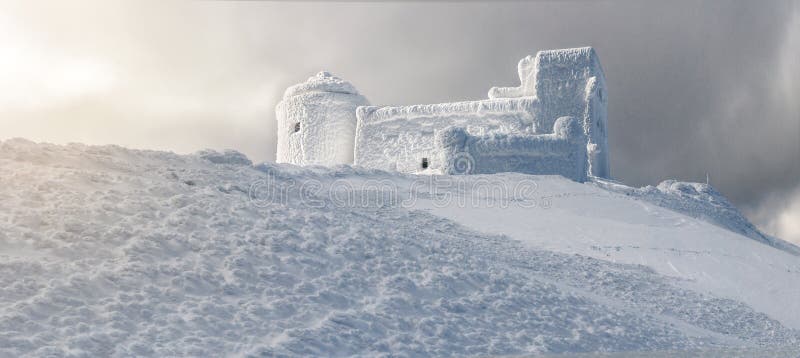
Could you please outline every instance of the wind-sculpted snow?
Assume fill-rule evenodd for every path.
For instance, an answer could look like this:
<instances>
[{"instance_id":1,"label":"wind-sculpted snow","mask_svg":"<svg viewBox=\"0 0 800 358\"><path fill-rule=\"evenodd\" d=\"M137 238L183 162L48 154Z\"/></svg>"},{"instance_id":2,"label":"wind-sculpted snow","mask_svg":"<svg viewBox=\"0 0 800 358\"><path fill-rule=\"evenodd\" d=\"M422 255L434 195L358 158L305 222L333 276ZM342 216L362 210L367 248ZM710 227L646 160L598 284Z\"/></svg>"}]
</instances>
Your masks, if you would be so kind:
<instances>
[{"instance_id":1,"label":"wind-sculpted snow","mask_svg":"<svg viewBox=\"0 0 800 358\"><path fill-rule=\"evenodd\" d=\"M180 155L115 147L59 146L11 140L0 143L0 332L0 356L448 356L550 352L692 349L696 348L797 346L800 333L740 302L690 290L677 279L664 276L644 266L616 264L595 258L528 247L504 235L482 234L427 210L415 202L369 202L377 205L343 205L329 194L337 185L369 198L365 183L393 184L404 200L417 193L434 197L430 189L409 190L416 178L351 167L328 168L265 164L254 167L241 164L240 156L230 152L224 155ZM562 184L589 186L555 178L537 182L558 188ZM532 220L559 213L528 208Z\"/></svg>"},{"instance_id":2,"label":"wind-sculpted snow","mask_svg":"<svg viewBox=\"0 0 800 358\"><path fill-rule=\"evenodd\" d=\"M800 248L788 242L763 234L738 211L723 195L707 184L701 183L682 182L673 180L666 180L655 186L648 186L641 188L633 188L598 179L597 184L605 189L614 191L642 199L660 206L680 212L692 217L700 218L763 243L791 253L800 256Z\"/></svg>"},{"instance_id":3,"label":"wind-sculpted snow","mask_svg":"<svg viewBox=\"0 0 800 358\"><path fill-rule=\"evenodd\" d=\"M205 149L194 154L210 162L220 164L243 165L251 166L252 162L243 154L239 152L232 150L226 150L221 152L209 149Z\"/></svg>"}]
</instances>

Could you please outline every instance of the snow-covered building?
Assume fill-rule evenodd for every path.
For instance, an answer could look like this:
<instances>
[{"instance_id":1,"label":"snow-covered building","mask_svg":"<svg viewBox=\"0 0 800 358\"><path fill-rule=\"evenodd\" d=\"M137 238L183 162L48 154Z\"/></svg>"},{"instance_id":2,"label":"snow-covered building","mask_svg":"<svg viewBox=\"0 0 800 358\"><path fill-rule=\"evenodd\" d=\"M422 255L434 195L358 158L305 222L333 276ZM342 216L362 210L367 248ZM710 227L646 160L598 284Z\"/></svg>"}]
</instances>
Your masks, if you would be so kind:
<instances>
[{"instance_id":1,"label":"snow-covered building","mask_svg":"<svg viewBox=\"0 0 800 358\"><path fill-rule=\"evenodd\" d=\"M326 72L322 72L303 83L290 87L277 107L278 133L278 162L298 164L348 164L418 174L486 174L502 172L520 172L534 174L559 174L581 182L588 176L609 177L607 138L607 98L604 74L595 51L590 47L579 48L543 51L522 59L517 66L521 84L516 87L493 87L485 100L410 106L370 106L351 84Z\"/></svg>"},{"instance_id":2,"label":"snow-covered building","mask_svg":"<svg viewBox=\"0 0 800 358\"><path fill-rule=\"evenodd\" d=\"M357 107L368 105L367 100L349 83L326 72L321 72L302 83L289 87L276 108L278 127L277 161L301 165L314 165L353 164L353 162Z\"/></svg>"}]
</instances>

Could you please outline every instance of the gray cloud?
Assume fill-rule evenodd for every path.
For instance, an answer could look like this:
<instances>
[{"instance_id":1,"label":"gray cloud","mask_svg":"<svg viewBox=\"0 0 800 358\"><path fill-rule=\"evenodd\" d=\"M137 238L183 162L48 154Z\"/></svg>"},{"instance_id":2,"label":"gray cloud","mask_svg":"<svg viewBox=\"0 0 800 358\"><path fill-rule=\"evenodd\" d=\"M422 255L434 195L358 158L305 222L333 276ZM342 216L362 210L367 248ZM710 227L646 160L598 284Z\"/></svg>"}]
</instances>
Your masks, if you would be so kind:
<instances>
[{"instance_id":1,"label":"gray cloud","mask_svg":"<svg viewBox=\"0 0 800 358\"><path fill-rule=\"evenodd\" d=\"M90 58L110 64L115 77L110 87L65 100L48 99L46 105L34 108L0 107L0 126L1 136L18 135L49 141L80 141L190 151L206 147L234 147L257 160L274 159L274 107L284 88L324 68L351 81L375 104L408 104L484 98L490 86L516 84L516 61L541 49L592 45L598 50L608 78L610 101L609 126L613 176L633 185L652 184L667 178L703 181L708 173L712 183L767 229L784 234L767 220L792 211L791 193L800 185L799 50L800 7L794 2L635 2L297 3L226 2L91 4L76 8L22 7L7 10L22 26L28 40L56 58Z\"/></svg>"}]
</instances>

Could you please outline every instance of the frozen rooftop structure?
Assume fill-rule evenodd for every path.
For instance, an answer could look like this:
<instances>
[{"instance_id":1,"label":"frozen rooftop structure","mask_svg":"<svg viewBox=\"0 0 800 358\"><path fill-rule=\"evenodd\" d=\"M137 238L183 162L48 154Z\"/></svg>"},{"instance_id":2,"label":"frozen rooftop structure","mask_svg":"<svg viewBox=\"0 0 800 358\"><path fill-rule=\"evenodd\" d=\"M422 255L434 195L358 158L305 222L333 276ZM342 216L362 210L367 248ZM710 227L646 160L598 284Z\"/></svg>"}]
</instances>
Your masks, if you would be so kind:
<instances>
[{"instance_id":1,"label":"frozen rooftop structure","mask_svg":"<svg viewBox=\"0 0 800 358\"><path fill-rule=\"evenodd\" d=\"M604 74L595 51L590 47L579 48L543 51L522 59L517 66L521 84L516 87L495 87L490 89L488 99L462 102L404 106L373 106L349 83L324 71L302 83L288 88L276 109L278 128L277 161L302 165L353 164L366 167L417 174L488 174L502 172L519 172L533 174L557 174L582 182L589 176L609 177L607 138L607 98Z\"/></svg>"}]
</instances>

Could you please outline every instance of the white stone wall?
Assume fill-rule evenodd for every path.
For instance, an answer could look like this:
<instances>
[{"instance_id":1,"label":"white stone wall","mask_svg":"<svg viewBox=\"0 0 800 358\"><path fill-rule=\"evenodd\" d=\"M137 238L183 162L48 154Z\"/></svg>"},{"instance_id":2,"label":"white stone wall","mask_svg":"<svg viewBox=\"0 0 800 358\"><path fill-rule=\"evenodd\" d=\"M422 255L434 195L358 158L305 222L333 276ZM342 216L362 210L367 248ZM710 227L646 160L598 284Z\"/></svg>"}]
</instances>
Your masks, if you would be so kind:
<instances>
[{"instance_id":1,"label":"white stone wall","mask_svg":"<svg viewBox=\"0 0 800 358\"><path fill-rule=\"evenodd\" d=\"M587 104L583 122L584 130L587 136L587 149L589 165L589 173L593 176L604 178L610 178L610 169L608 147L607 100L607 92L604 84L601 82L602 78L596 77L592 77L586 87L586 102Z\"/></svg>"}]
</instances>

